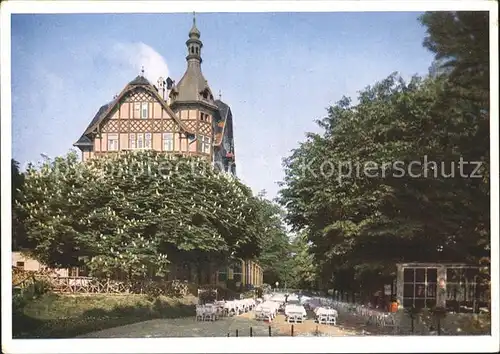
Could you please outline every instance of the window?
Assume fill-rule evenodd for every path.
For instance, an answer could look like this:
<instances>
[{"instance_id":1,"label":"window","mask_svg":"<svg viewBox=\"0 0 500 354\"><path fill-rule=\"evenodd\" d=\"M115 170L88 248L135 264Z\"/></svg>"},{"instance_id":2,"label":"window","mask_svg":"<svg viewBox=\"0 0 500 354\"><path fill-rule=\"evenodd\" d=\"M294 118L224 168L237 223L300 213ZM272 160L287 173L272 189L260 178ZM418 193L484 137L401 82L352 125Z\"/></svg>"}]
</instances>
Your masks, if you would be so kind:
<instances>
[{"instance_id":1,"label":"window","mask_svg":"<svg viewBox=\"0 0 500 354\"><path fill-rule=\"evenodd\" d=\"M151 133L145 133L145 148L147 149L151 149L152 145L151 142L152 136L151 138Z\"/></svg>"},{"instance_id":2,"label":"window","mask_svg":"<svg viewBox=\"0 0 500 354\"><path fill-rule=\"evenodd\" d=\"M143 137L144 138L143 134L137 134L137 148L140 149L144 148L144 141Z\"/></svg>"},{"instance_id":3,"label":"window","mask_svg":"<svg viewBox=\"0 0 500 354\"><path fill-rule=\"evenodd\" d=\"M139 118L141 113L141 104L139 103L135 103L134 106L134 112L133 117L135 118Z\"/></svg>"},{"instance_id":4,"label":"window","mask_svg":"<svg viewBox=\"0 0 500 354\"><path fill-rule=\"evenodd\" d=\"M203 153L210 154L211 150L211 141L210 137L205 136L201 136L201 150Z\"/></svg>"},{"instance_id":5,"label":"window","mask_svg":"<svg viewBox=\"0 0 500 354\"><path fill-rule=\"evenodd\" d=\"M108 151L117 151L118 149L118 134L109 134L108 137Z\"/></svg>"},{"instance_id":6,"label":"window","mask_svg":"<svg viewBox=\"0 0 500 354\"><path fill-rule=\"evenodd\" d=\"M200 119L201 121L205 121L208 122L209 120L209 115L205 113L201 112L200 115Z\"/></svg>"},{"instance_id":7,"label":"window","mask_svg":"<svg viewBox=\"0 0 500 354\"><path fill-rule=\"evenodd\" d=\"M78 275L81 276L88 276L88 269L84 266L82 266L78 268Z\"/></svg>"},{"instance_id":8,"label":"window","mask_svg":"<svg viewBox=\"0 0 500 354\"><path fill-rule=\"evenodd\" d=\"M20 269L20 270L24 270L25 263L21 261L17 261L19 262L16 262L16 267Z\"/></svg>"},{"instance_id":9,"label":"window","mask_svg":"<svg viewBox=\"0 0 500 354\"><path fill-rule=\"evenodd\" d=\"M76 267L71 267L69 270L69 277L77 277L78 275L78 268Z\"/></svg>"},{"instance_id":10,"label":"window","mask_svg":"<svg viewBox=\"0 0 500 354\"><path fill-rule=\"evenodd\" d=\"M227 268L225 267L223 267L219 269L217 273L217 281L220 282L225 282L227 279Z\"/></svg>"},{"instance_id":11,"label":"window","mask_svg":"<svg viewBox=\"0 0 500 354\"><path fill-rule=\"evenodd\" d=\"M406 268L403 272L403 277L404 281L403 288L403 307L431 308L435 306L436 302L437 280L437 268Z\"/></svg>"},{"instance_id":12,"label":"window","mask_svg":"<svg viewBox=\"0 0 500 354\"><path fill-rule=\"evenodd\" d=\"M141 106L141 118L145 119L148 118L148 102L143 102Z\"/></svg>"},{"instance_id":13,"label":"window","mask_svg":"<svg viewBox=\"0 0 500 354\"><path fill-rule=\"evenodd\" d=\"M236 283L241 283L242 281L242 266L240 262L239 264L237 264L233 265L233 278Z\"/></svg>"},{"instance_id":14,"label":"window","mask_svg":"<svg viewBox=\"0 0 500 354\"><path fill-rule=\"evenodd\" d=\"M174 134L172 133L163 133L163 150L166 151L173 151L174 149Z\"/></svg>"},{"instance_id":15,"label":"window","mask_svg":"<svg viewBox=\"0 0 500 354\"><path fill-rule=\"evenodd\" d=\"M130 143L129 144L129 148L131 149L135 149L136 147L136 134L134 133L130 133L129 136Z\"/></svg>"},{"instance_id":16,"label":"window","mask_svg":"<svg viewBox=\"0 0 500 354\"><path fill-rule=\"evenodd\" d=\"M201 112L200 115L200 119L201 121L205 121L208 122L209 120L209 115L205 113Z\"/></svg>"}]
</instances>

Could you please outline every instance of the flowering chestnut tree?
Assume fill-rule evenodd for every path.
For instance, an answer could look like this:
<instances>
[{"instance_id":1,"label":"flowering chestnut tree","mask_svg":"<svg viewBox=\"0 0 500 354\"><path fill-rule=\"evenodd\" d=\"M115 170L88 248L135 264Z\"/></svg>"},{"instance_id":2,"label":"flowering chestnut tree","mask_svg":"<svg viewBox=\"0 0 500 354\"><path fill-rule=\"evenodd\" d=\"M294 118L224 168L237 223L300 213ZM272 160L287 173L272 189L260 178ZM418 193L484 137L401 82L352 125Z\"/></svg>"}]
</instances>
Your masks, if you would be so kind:
<instances>
[{"instance_id":1,"label":"flowering chestnut tree","mask_svg":"<svg viewBox=\"0 0 500 354\"><path fill-rule=\"evenodd\" d=\"M170 259L174 254L189 261L211 260L258 256L261 250L264 228L258 202L249 189L233 176L216 170L206 161L196 157L186 157L151 151L126 153L95 159L80 163L75 152L52 160L46 160L40 167L30 166L26 172L23 193L17 206L27 214L26 225L29 240L35 245L32 252L35 257L51 266L70 266L87 265L94 275L108 276L122 271L129 277L164 274Z\"/></svg>"}]
</instances>

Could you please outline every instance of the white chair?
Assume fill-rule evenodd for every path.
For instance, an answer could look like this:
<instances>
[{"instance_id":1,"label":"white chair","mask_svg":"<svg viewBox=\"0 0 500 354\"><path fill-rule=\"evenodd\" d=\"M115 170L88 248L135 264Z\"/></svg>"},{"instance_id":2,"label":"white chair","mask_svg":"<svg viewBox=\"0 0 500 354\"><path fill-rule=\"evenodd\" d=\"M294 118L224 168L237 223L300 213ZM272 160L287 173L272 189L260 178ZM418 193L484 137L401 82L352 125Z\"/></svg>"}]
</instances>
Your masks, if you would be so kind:
<instances>
[{"instance_id":1,"label":"white chair","mask_svg":"<svg viewBox=\"0 0 500 354\"><path fill-rule=\"evenodd\" d=\"M328 319L328 315L326 314L320 314L318 317L318 323L323 324L327 324Z\"/></svg>"},{"instance_id":2,"label":"white chair","mask_svg":"<svg viewBox=\"0 0 500 354\"><path fill-rule=\"evenodd\" d=\"M204 311L203 306L197 305L196 308L196 320L199 321L199 320L203 321L204 319Z\"/></svg>"},{"instance_id":3,"label":"white chair","mask_svg":"<svg viewBox=\"0 0 500 354\"><path fill-rule=\"evenodd\" d=\"M213 305L206 305L204 311L204 315L203 317L204 321L215 321L216 319L216 307Z\"/></svg>"},{"instance_id":4,"label":"white chair","mask_svg":"<svg viewBox=\"0 0 500 354\"><path fill-rule=\"evenodd\" d=\"M329 314L328 313L326 322L327 324L336 325L336 320L337 316L333 314Z\"/></svg>"}]
</instances>

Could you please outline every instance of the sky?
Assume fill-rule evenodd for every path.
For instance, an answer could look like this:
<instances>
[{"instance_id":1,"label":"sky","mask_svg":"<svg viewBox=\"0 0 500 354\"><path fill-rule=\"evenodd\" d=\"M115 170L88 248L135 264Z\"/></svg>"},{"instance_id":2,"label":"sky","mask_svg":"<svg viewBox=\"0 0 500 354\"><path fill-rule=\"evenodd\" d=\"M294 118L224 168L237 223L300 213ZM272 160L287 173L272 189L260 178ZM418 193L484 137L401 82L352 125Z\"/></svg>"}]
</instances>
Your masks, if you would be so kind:
<instances>
[{"instance_id":1,"label":"sky","mask_svg":"<svg viewBox=\"0 0 500 354\"><path fill-rule=\"evenodd\" d=\"M422 46L426 29L419 24L417 12L355 12L349 13L202 13L195 16L203 43L202 70L214 94L230 105L233 114L237 175L256 192L265 189L269 198L275 197L279 189L276 182L283 180L282 158L287 157L300 141L304 141L306 132L320 131L314 121L326 116L326 109L344 96L357 97L357 92L397 71L406 79L415 74L426 75L434 56ZM81 135L101 105L108 102L144 69L146 77L154 84L161 75L179 81L186 68L186 42L192 23L192 13L172 14L12 14L12 155L22 166L42 160L41 153L53 157L66 154Z\"/></svg>"}]
</instances>

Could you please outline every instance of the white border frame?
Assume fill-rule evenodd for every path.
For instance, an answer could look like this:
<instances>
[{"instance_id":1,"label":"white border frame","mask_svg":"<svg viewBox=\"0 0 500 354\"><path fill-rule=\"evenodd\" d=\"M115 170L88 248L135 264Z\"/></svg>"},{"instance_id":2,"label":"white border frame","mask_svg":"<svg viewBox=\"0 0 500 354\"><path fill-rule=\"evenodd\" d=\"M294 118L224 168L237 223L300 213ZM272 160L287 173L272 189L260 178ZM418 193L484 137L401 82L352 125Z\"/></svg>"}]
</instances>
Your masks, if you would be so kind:
<instances>
[{"instance_id":1,"label":"white border frame","mask_svg":"<svg viewBox=\"0 0 500 354\"><path fill-rule=\"evenodd\" d=\"M265 338L184 338L158 339L118 339L12 340L12 328L11 285L2 286L2 351L6 353L51 353L55 352L72 353L116 352L131 353L149 352L154 353L166 352L185 353L191 352L222 353L248 352L250 347L254 352L282 353L329 352L435 352L442 350L449 352L495 352L499 350L499 326L498 307L499 301L498 284L494 279L499 279L499 221L499 186L498 119L499 115L498 98L498 6L495 1L263 1L6 1L1 3L1 118L1 161L2 171L10 171L11 143L11 13L128 13L203 12L293 12L362 11L381 12L443 10L476 10L490 11L491 118L490 123L491 171L491 254L492 336L474 337L379 337L289 338L285 337ZM2 279L5 284L11 284L12 279L11 268L11 177L9 172L2 174L1 184L2 238Z\"/></svg>"}]
</instances>

